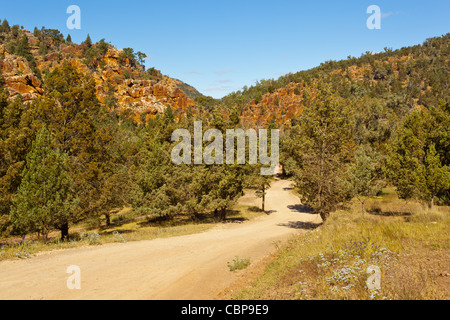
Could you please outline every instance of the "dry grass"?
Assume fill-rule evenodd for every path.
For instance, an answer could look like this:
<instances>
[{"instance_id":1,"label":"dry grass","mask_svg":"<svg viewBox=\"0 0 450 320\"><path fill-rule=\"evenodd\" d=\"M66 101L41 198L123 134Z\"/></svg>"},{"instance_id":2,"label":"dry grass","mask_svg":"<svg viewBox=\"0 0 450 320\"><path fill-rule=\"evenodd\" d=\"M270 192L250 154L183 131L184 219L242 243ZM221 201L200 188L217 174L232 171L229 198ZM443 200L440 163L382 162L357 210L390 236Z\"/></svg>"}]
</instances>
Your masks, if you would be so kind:
<instances>
[{"instance_id":1,"label":"dry grass","mask_svg":"<svg viewBox=\"0 0 450 320\"><path fill-rule=\"evenodd\" d=\"M373 213L362 216L357 203L343 211L335 212L324 225L306 234L294 237L287 246L283 247L266 267L264 273L246 287L233 296L234 299L325 299L342 300L393 299L411 300L450 299L450 211L448 207L426 212L419 203L407 203L396 198L392 190L388 190L382 197L369 201L368 210ZM381 289L374 291L367 288L367 280L370 276L367 272L369 266L378 266L381 271Z\"/></svg>"}]
</instances>

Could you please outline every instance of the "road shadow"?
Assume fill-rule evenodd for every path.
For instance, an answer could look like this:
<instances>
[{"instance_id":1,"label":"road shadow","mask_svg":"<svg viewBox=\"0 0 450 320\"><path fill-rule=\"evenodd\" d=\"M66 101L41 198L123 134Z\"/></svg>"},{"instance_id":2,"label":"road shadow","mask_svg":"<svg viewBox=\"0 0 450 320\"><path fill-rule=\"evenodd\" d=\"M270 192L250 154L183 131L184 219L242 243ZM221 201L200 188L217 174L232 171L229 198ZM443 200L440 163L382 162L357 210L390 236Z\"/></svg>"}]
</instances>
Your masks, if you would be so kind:
<instances>
[{"instance_id":1,"label":"road shadow","mask_svg":"<svg viewBox=\"0 0 450 320\"><path fill-rule=\"evenodd\" d=\"M264 211L260 208L256 206L252 206L247 209L247 210L252 212L256 212L265 213L267 215L269 215L273 213L277 212L277 210L266 210Z\"/></svg>"},{"instance_id":2,"label":"road shadow","mask_svg":"<svg viewBox=\"0 0 450 320\"><path fill-rule=\"evenodd\" d=\"M221 222L226 223L242 223L247 221L250 219L239 217L235 217L237 218L231 217L227 217L226 219Z\"/></svg>"},{"instance_id":3,"label":"road shadow","mask_svg":"<svg viewBox=\"0 0 450 320\"><path fill-rule=\"evenodd\" d=\"M287 208L294 212L302 213L315 214L312 208L308 206L300 204L295 204L297 205L288 205Z\"/></svg>"},{"instance_id":4,"label":"road shadow","mask_svg":"<svg viewBox=\"0 0 450 320\"><path fill-rule=\"evenodd\" d=\"M300 221L290 221L286 223L281 223L277 225L280 226L296 229L311 230L312 230L317 228L321 226L323 223L306 222Z\"/></svg>"}]
</instances>

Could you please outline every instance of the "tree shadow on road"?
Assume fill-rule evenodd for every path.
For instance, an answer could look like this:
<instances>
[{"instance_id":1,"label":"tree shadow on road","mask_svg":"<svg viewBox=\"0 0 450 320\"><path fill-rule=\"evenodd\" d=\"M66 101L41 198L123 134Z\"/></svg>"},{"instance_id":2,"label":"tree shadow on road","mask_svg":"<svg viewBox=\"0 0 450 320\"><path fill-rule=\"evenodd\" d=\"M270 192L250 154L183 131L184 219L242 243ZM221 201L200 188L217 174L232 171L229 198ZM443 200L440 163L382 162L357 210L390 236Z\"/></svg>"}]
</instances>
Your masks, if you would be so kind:
<instances>
[{"instance_id":1,"label":"tree shadow on road","mask_svg":"<svg viewBox=\"0 0 450 320\"><path fill-rule=\"evenodd\" d=\"M312 230L317 228L323 224L321 223L308 222L296 221L290 221L287 223L281 223L277 225L291 228L296 229Z\"/></svg>"},{"instance_id":2,"label":"tree shadow on road","mask_svg":"<svg viewBox=\"0 0 450 320\"><path fill-rule=\"evenodd\" d=\"M294 212L305 213L311 214L315 214L312 208L308 206L300 204L295 204L297 205L288 205L287 208Z\"/></svg>"}]
</instances>

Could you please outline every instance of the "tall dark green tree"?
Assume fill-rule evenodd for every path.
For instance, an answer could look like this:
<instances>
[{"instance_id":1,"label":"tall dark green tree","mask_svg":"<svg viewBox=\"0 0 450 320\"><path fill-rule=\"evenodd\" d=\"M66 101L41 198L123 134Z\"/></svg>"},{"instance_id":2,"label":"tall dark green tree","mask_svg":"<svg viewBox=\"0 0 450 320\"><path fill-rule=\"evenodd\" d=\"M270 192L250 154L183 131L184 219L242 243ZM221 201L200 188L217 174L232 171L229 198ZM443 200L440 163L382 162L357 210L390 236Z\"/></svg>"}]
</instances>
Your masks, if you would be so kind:
<instances>
[{"instance_id":1,"label":"tall dark green tree","mask_svg":"<svg viewBox=\"0 0 450 320\"><path fill-rule=\"evenodd\" d=\"M7 20L5 19L4 19L1 25L0 30L0 31L5 33L10 32L11 29L9 24Z\"/></svg>"},{"instance_id":2,"label":"tall dark green tree","mask_svg":"<svg viewBox=\"0 0 450 320\"><path fill-rule=\"evenodd\" d=\"M320 215L324 221L328 218L329 214L335 210L341 202L347 200L350 194L346 184L346 171L351 159L354 146L351 131L352 126L351 113L345 101L335 97L330 87L325 84L318 84L316 97L306 106L300 123L291 130L289 138L284 140L283 147L284 152L283 159L288 172L293 173L296 184L302 203L311 207Z\"/></svg>"},{"instance_id":3,"label":"tall dark green tree","mask_svg":"<svg viewBox=\"0 0 450 320\"><path fill-rule=\"evenodd\" d=\"M439 110L440 106L428 110L415 110L406 117L402 127L398 130L390 148L390 155L386 166L388 176L396 187L400 197L406 199L416 199L422 201L432 208L437 201L443 204L448 203L448 198L450 187L450 167L448 162L449 144L448 126L450 125L450 116ZM442 106L448 109L448 105Z\"/></svg>"},{"instance_id":4,"label":"tall dark green tree","mask_svg":"<svg viewBox=\"0 0 450 320\"><path fill-rule=\"evenodd\" d=\"M384 175L382 170L383 160L381 156L368 145L362 145L356 152L354 161L348 169L347 176L347 180L349 183L349 188L352 195L357 198L361 205L361 212L363 216L365 212L365 204L367 200L377 195L385 185Z\"/></svg>"},{"instance_id":5,"label":"tall dark green tree","mask_svg":"<svg viewBox=\"0 0 450 320\"><path fill-rule=\"evenodd\" d=\"M63 231L63 227L73 221L73 213L78 205L78 200L75 196L75 191L73 188L73 181L69 174L69 157L55 148L55 144L45 126L38 133L30 151L27 156L26 165L22 173L22 181L17 193L14 197L10 217L14 230L21 234L27 234L32 232L36 232L43 236L46 240L49 233L54 227ZM65 235L62 231L63 240Z\"/></svg>"},{"instance_id":6,"label":"tall dark green tree","mask_svg":"<svg viewBox=\"0 0 450 320\"><path fill-rule=\"evenodd\" d=\"M21 175L26 161L26 157L31 147L35 134L35 127L33 124L33 118L27 107L25 107L20 97L15 98L13 101L8 101L8 91L0 88L0 232L6 232L9 226L9 215L13 197L20 185L22 179Z\"/></svg>"},{"instance_id":7,"label":"tall dark green tree","mask_svg":"<svg viewBox=\"0 0 450 320\"><path fill-rule=\"evenodd\" d=\"M55 138L57 146L61 151L69 155L71 165L70 170L74 180L74 187L80 201L80 208L75 212L76 220L80 220L102 214L107 214L111 203L118 204L113 200L113 193L118 191L117 183L120 181L115 161L118 157L114 150L118 150L114 146L116 139L115 133L117 124L112 123L106 109L101 107L96 96L95 86L92 80L79 73L74 66L67 62L60 68L54 69L47 77L45 83L48 94L46 98L40 102L36 109L36 116L48 125L49 130ZM119 192L116 199L121 199Z\"/></svg>"},{"instance_id":8,"label":"tall dark green tree","mask_svg":"<svg viewBox=\"0 0 450 320\"><path fill-rule=\"evenodd\" d=\"M265 201L267 193L267 191L270 187L271 183L270 178L266 176L257 176L257 177L254 183L256 187L256 195L262 199L261 208L262 211L265 211Z\"/></svg>"},{"instance_id":9,"label":"tall dark green tree","mask_svg":"<svg viewBox=\"0 0 450 320\"><path fill-rule=\"evenodd\" d=\"M89 34L88 33L86 40L84 41L84 45L88 48L90 48L92 45L92 41Z\"/></svg>"}]
</instances>

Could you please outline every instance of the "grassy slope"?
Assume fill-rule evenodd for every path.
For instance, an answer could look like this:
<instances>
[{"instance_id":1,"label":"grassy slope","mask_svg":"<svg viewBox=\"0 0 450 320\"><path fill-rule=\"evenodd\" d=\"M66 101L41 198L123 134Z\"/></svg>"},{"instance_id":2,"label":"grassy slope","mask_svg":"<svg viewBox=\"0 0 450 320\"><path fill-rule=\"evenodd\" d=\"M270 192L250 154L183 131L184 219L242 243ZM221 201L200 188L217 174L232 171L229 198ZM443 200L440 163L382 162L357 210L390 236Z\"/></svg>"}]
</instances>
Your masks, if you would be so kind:
<instances>
[{"instance_id":1,"label":"grassy slope","mask_svg":"<svg viewBox=\"0 0 450 320\"><path fill-rule=\"evenodd\" d=\"M368 208L373 213L362 216L357 203L345 210L334 213L325 224L311 232L294 238L274 256L261 275L252 281L250 285L233 296L234 299L392 299L450 299L450 271L448 262L450 258L450 211L448 207L425 213L419 204L398 200L390 189L384 196L370 201ZM369 291L366 282L369 277L367 268L374 265L381 268L381 291Z\"/></svg>"}]
</instances>

